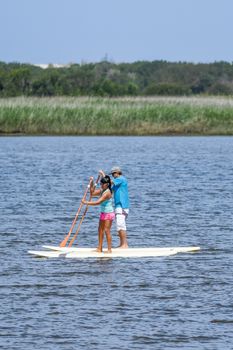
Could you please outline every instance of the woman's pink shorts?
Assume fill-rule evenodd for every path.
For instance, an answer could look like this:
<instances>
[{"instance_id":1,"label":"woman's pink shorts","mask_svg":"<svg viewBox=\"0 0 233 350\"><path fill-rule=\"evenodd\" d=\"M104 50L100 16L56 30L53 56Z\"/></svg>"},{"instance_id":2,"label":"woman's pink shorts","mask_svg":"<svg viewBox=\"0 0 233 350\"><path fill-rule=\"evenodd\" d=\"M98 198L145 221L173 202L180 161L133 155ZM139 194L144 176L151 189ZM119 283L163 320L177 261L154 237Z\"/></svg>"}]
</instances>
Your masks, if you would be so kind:
<instances>
[{"instance_id":1,"label":"woman's pink shorts","mask_svg":"<svg viewBox=\"0 0 233 350\"><path fill-rule=\"evenodd\" d=\"M100 220L108 220L113 221L115 218L115 214L114 212L106 213L101 212L100 216Z\"/></svg>"}]
</instances>

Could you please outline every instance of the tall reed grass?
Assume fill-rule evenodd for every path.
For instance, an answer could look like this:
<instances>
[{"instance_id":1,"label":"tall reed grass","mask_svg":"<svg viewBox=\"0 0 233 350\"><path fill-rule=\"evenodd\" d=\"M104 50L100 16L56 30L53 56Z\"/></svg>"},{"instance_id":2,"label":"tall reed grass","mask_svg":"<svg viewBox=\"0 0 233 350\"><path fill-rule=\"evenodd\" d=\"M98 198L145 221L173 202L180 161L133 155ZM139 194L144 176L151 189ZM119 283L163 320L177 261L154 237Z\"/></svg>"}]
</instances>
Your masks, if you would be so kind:
<instances>
[{"instance_id":1,"label":"tall reed grass","mask_svg":"<svg viewBox=\"0 0 233 350\"><path fill-rule=\"evenodd\" d=\"M68 97L36 98L17 97L19 98L8 98L0 99L0 134L57 135L155 135L176 134L191 135L189 134L206 135L233 135L233 98L225 97L159 97L109 98L79 97L81 98Z\"/></svg>"}]
</instances>

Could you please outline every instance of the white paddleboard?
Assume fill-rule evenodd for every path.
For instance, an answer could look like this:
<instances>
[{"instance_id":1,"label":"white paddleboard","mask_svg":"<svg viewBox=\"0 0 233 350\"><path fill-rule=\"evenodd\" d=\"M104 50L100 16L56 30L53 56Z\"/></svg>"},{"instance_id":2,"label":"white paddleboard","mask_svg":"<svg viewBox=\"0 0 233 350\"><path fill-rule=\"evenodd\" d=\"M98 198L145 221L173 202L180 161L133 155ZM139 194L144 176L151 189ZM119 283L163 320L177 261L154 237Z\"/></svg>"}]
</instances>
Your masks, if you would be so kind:
<instances>
[{"instance_id":1,"label":"white paddleboard","mask_svg":"<svg viewBox=\"0 0 233 350\"><path fill-rule=\"evenodd\" d=\"M112 250L113 252L124 251L130 252L132 251L136 252L137 251L141 252L142 251L146 252L153 251L151 252L157 251L161 252L168 251L176 251L177 253L186 252L195 252L200 250L200 247L196 246L189 246L187 247L145 247L143 248L137 247L125 249L117 248L113 248ZM48 249L53 251L72 252L91 252L96 249L95 248L75 247L62 247L58 246L44 245L43 248Z\"/></svg>"},{"instance_id":2,"label":"white paddleboard","mask_svg":"<svg viewBox=\"0 0 233 350\"><path fill-rule=\"evenodd\" d=\"M181 252L191 252L200 250L200 247L191 247L157 248L129 248L125 249L115 248L112 249L112 253L107 253L105 248L102 253L97 253L95 248L64 248L56 247L60 250L37 251L29 250L28 253L38 257L55 258L61 257L68 258L76 258L80 259L85 258L132 258L153 257L157 257L174 255ZM47 248L52 246L46 246Z\"/></svg>"}]
</instances>

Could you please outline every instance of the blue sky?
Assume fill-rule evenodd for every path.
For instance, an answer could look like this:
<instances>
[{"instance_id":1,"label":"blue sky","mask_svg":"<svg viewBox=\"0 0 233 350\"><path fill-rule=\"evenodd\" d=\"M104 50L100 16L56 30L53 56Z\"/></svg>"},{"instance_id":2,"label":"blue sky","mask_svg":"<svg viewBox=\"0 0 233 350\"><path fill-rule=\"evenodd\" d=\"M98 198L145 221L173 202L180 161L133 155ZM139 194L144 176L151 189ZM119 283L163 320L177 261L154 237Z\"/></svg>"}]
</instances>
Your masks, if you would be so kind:
<instances>
[{"instance_id":1,"label":"blue sky","mask_svg":"<svg viewBox=\"0 0 233 350\"><path fill-rule=\"evenodd\" d=\"M45 63L64 63L97 62L105 57L114 62L131 62L139 60L149 60L185 61L194 62L233 61L233 22L232 18L233 10L233 0L0 0L0 61L10 62Z\"/></svg>"}]
</instances>

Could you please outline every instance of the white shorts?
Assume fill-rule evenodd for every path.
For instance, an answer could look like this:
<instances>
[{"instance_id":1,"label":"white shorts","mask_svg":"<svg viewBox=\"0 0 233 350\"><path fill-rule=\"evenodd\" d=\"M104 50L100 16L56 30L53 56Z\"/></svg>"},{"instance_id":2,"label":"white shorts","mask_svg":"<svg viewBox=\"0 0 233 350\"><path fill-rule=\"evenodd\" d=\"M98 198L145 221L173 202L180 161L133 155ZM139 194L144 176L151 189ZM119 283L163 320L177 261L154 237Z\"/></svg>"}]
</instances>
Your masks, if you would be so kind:
<instances>
[{"instance_id":1,"label":"white shorts","mask_svg":"<svg viewBox=\"0 0 233 350\"><path fill-rule=\"evenodd\" d=\"M129 209L123 209L119 207L117 207L116 209L115 207L115 211L116 225L117 231L123 230L126 231L126 219L128 215L129 211Z\"/></svg>"}]
</instances>

